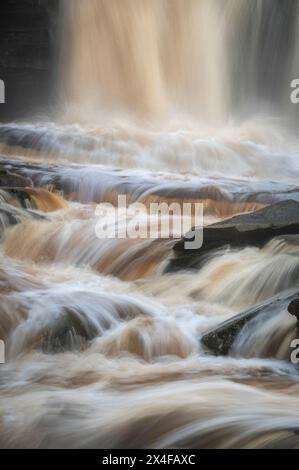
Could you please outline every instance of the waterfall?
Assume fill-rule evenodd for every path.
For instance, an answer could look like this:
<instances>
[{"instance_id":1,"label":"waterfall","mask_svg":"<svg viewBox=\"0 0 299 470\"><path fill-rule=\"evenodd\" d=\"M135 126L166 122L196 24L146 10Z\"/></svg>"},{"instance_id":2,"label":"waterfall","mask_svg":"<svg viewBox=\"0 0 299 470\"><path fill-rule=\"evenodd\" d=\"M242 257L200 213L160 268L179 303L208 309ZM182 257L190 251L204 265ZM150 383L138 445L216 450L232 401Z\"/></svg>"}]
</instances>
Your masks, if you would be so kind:
<instances>
[{"instance_id":1,"label":"waterfall","mask_svg":"<svg viewBox=\"0 0 299 470\"><path fill-rule=\"evenodd\" d=\"M66 77L67 98L69 102L89 109L93 107L99 110L127 110L152 116L160 116L169 111L198 112L204 117L222 117L227 111L228 104L227 73L225 64L226 52L225 26L220 3L207 0L145 0L141 2L134 0L112 0L108 2L104 0L75 0L67 3L66 11L71 33L69 38L68 59L69 66Z\"/></svg>"},{"instance_id":2,"label":"waterfall","mask_svg":"<svg viewBox=\"0 0 299 470\"><path fill-rule=\"evenodd\" d=\"M65 4L65 20L68 24L65 54L66 68L64 88L68 105L80 109L81 113L105 114L109 111L137 113L143 115L148 119L166 117L170 114L190 114L208 123L223 123L233 116L266 111L277 112L289 106L290 81L298 72L297 48L299 30L296 19L299 5L293 0L177 0L109 0L74 0Z\"/></svg>"},{"instance_id":3,"label":"waterfall","mask_svg":"<svg viewBox=\"0 0 299 470\"><path fill-rule=\"evenodd\" d=\"M5 364L1 364L0 397L0 447L35 448L237 448L299 447L299 375L290 358L290 344L296 335L295 319L287 313L288 294L299 290L299 237L293 217L299 198L299 141L287 124L296 125L297 107L290 102L290 81L299 76L299 2L295 0L62 0L59 84L59 103L51 122L36 116L26 122L0 123L0 326L0 340L5 342ZM173 228L166 237L99 237L97 224L114 229L136 224L132 203L143 204L138 225L147 234L152 222L150 204L202 204L204 251L178 252ZM259 313L237 333L227 356L215 356L205 349L201 340L208 330L258 306ZM292 199L290 222L288 204L271 206L274 224L266 206ZM119 196L125 196L128 205L115 217ZM190 227L197 224L191 214L183 214ZM173 226L177 216L167 213L157 223L170 218ZM251 235L239 235L244 228ZM272 303L280 295L284 301ZM206 227L218 221L218 227ZM175 260L177 269L169 269Z\"/></svg>"}]
</instances>

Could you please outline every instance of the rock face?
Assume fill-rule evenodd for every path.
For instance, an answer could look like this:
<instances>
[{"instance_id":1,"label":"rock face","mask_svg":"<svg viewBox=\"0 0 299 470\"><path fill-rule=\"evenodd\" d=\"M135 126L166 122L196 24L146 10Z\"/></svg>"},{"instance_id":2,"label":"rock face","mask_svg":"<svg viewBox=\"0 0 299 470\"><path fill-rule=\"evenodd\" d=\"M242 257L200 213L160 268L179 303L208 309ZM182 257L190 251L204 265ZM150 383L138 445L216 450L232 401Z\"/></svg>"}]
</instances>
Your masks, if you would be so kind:
<instances>
[{"instance_id":1,"label":"rock face","mask_svg":"<svg viewBox=\"0 0 299 470\"><path fill-rule=\"evenodd\" d=\"M51 99L54 81L54 75L57 71L57 63L56 44L58 40L58 20L60 0L1 0L0 5L0 79L4 81L5 87L5 104L0 104L0 121L7 121L24 117L28 114L42 109L45 104Z\"/></svg>"},{"instance_id":2,"label":"rock face","mask_svg":"<svg viewBox=\"0 0 299 470\"><path fill-rule=\"evenodd\" d=\"M175 257L170 263L167 269L168 272L188 268L198 268L207 252L229 245L235 247L240 247L250 245L257 246L261 246L271 239L280 235L299 234L299 202L291 200L286 200L274 204L252 213L235 216L230 219L208 226L203 229L203 246L197 250L186 250L184 246L185 238L179 241L174 247L175 253Z\"/></svg>"},{"instance_id":3,"label":"rock face","mask_svg":"<svg viewBox=\"0 0 299 470\"><path fill-rule=\"evenodd\" d=\"M211 352L216 355L224 355L228 354L236 338L241 331L250 321L255 319L259 314L267 314L271 315L273 309L277 307L285 309L286 313L290 310L290 305L297 301L297 309L298 307L298 292L295 293L282 295L237 315L205 333L201 339L201 343Z\"/></svg>"}]
</instances>

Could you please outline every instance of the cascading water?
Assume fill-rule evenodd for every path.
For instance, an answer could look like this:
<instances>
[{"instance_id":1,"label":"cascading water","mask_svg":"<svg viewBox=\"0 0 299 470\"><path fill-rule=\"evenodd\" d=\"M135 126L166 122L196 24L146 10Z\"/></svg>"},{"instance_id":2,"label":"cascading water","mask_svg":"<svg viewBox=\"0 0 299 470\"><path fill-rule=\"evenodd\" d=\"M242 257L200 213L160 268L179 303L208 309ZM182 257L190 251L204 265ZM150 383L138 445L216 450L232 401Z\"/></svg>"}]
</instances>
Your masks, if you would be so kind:
<instances>
[{"instance_id":1,"label":"cascading water","mask_svg":"<svg viewBox=\"0 0 299 470\"><path fill-rule=\"evenodd\" d=\"M289 359L289 346L295 334L294 321L281 306L253 321L237 337L228 357L215 357L206 352L199 341L205 331L237 313L286 292L299 289L299 235L282 236L268 241L264 246L226 247L209 252L199 269L165 272L173 253L174 239L99 239L96 235L96 203L116 203L118 194L127 195L129 202L144 202L147 211L150 202L202 201L204 208L204 225L288 199L299 201L299 144L293 133L297 106L290 104L290 82L298 74L299 3L291 0L65 0L62 5L63 47L59 109L54 122L36 121L0 125L0 152L7 157L1 164L10 173L4 177L32 181L34 187L8 193L5 183L0 193L1 203L15 207L12 216L0 205L1 252L0 257L0 337L6 344L6 364L1 365L0 392L0 447L94 447L113 448L122 447L299 447L299 374ZM108 226L115 222L106 214Z\"/></svg>"}]
</instances>

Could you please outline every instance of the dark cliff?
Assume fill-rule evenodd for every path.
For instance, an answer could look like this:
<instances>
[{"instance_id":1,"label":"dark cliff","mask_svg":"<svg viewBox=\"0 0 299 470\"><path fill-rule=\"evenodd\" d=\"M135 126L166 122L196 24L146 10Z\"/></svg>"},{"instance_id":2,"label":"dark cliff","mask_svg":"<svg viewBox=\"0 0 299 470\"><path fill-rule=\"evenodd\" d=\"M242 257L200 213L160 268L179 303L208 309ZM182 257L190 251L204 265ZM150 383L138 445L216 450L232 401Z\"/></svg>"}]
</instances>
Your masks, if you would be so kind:
<instances>
[{"instance_id":1,"label":"dark cliff","mask_svg":"<svg viewBox=\"0 0 299 470\"><path fill-rule=\"evenodd\" d=\"M53 103L53 95L57 77L58 65L58 46L59 29L58 24L60 0L1 0L0 5L0 78L5 82L5 104L0 104L0 120L5 121L19 119L42 111L46 105L50 110Z\"/></svg>"}]
</instances>

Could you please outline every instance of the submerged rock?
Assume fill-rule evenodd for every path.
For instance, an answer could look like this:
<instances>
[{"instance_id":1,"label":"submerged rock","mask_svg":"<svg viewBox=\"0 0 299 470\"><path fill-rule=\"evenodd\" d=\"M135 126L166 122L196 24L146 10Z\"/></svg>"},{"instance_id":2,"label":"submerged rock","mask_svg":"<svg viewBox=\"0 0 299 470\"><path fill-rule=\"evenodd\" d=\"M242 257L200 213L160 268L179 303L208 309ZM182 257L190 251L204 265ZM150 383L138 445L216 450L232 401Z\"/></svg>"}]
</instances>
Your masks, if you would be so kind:
<instances>
[{"instance_id":1,"label":"submerged rock","mask_svg":"<svg viewBox=\"0 0 299 470\"><path fill-rule=\"evenodd\" d=\"M203 230L203 243L202 247L196 250L185 249L185 241L192 241L191 238L185 237L174 245L175 258L171 260L167 270L169 272L187 268L198 268L209 251L215 250L228 245L238 247L251 245L256 246L261 246L274 237L282 235L299 234L299 202L292 200L287 200L276 203L251 213L238 215L231 218L197 230Z\"/></svg>"},{"instance_id":2,"label":"submerged rock","mask_svg":"<svg viewBox=\"0 0 299 470\"><path fill-rule=\"evenodd\" d=\"M0 189L0 203L8 204L15 207L27 209L27 208L31 208L31 203L30 196L25 190L21 189L10 188L6 188L4 189Z\"/></svg>"},{"instance_id":3,"label":"submerged rock","mask_svg":"<svg viewBox=\"0 0 299 470\"><path fill-rule=\"evenodd\" d=\"M16 188L7 188L3 189L0 189L0 203L2 201L7 204L17 207L27 209L37 210L45 212L48 212L65 208L67 205L65 201L59 196L43 188L26 188L22 189Z\"/></svg>"},{"instance_id":4,"label":"submerged rock","mask_svg":"<svg viewBox=\"0 0 299 470\"><path fill-rule=\"evenodd\" d=\"M7 227L21 223L29 219L42 220L46 220L45 217L30 210L21 209L5 203L0 201L0 237L2 236L4 231Z\"/></svg>"},{"instance_id":5,"label":"submerged rock","mask_svg":"<svg viewBox=\"0 0 299 470\"><path fill-rule=\"evenodd\" d=\"M43 333L41 346L44 353L51 354L84 349L89 341L96 337L98 331L89 319L82 315L78 314L78 312L67 309L67 310L52 327Z\"/></svg>"},{"instance_id":6,"label":"submerged rock","mask_svg":"<svg viewBox=\"0 0 299 470\"><path fill-rule=\"evenodd\" d=\"M204 347L214 354L217 355L227 355L229 352L235 340L245 326L252 320L263 314L270 315L272 314L273 310L278 308L292 313L290 310L290 306L295 304L297 309L299 306L299 297L298 292L294 293L288 293L276 297L237 315L211 329L202 336L201 341Z\"/></svg>"}]
</instances>

